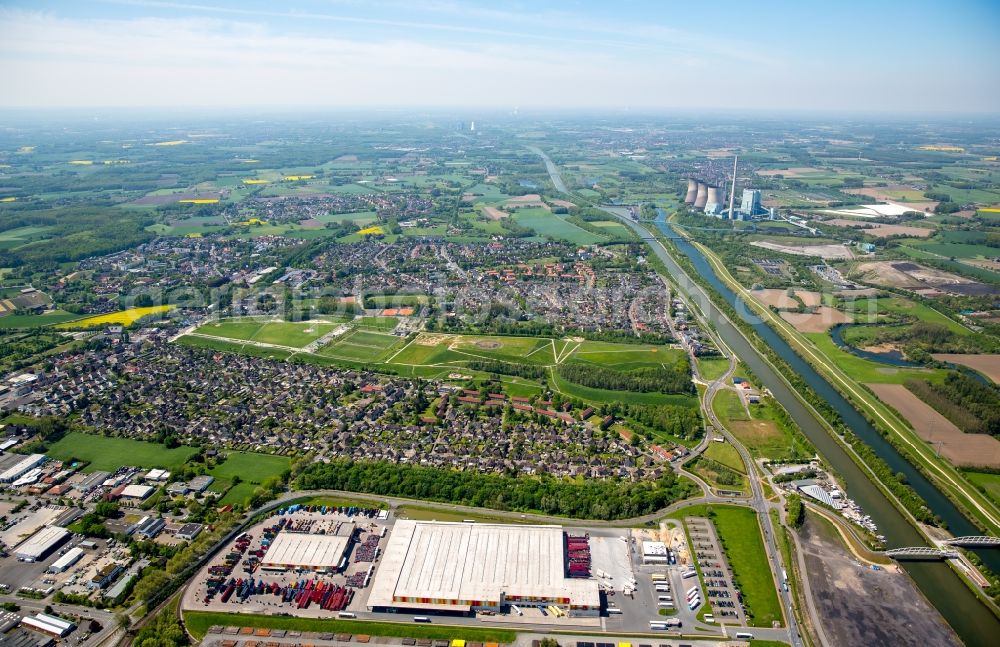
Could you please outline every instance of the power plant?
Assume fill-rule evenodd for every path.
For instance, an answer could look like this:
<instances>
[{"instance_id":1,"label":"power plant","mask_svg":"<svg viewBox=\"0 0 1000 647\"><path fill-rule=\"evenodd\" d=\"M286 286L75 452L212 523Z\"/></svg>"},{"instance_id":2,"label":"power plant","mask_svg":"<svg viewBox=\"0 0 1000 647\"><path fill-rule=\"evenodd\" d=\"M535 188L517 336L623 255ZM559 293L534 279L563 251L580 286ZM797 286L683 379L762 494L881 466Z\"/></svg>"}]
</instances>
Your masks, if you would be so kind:
<instances>
[{"instance_id":1,"label":"power plant","mask_svg":"<svg viewBox=\"0 0 1000 647\"><path fill-rule=\"evenodd\" d=\"M687 204L693 204L696 200L698 188L698 181L688 178L687 192L684 201Z\"/></svg>"},{"instance_id":2,"label":"power plant","mask_svg":"<svg viewBox=\"0 0 1000 647\"><path fill-rule=\"evenodd\" d=\"M698 182L697 187L697 191L695 200L693 204L694 208L703 209L707 202L707 195L708 185L702 182Z\"/></svg>"},{"instance_id":3,"label":"power plant","mask_svg":"<svg viewBox=\"0 0 1000 647\"><path fill-rule=\"evenodd\" d=\"M736 190L738 157L734 157L732 173L729 179L728 209L725 207L726 197L725 179L721 183L722 187L693 177L687 179L687 190L683 201L694 209L702 210L705 214L732 220L748 220L761 216L769 216L771 220L776 218L776 210L764 208L761 203L761 192L757 189L744 188L742 200L738 210L734 208ZM706 171L711 176L723 175L710 168Z\"/></svg>"}]
</instances>

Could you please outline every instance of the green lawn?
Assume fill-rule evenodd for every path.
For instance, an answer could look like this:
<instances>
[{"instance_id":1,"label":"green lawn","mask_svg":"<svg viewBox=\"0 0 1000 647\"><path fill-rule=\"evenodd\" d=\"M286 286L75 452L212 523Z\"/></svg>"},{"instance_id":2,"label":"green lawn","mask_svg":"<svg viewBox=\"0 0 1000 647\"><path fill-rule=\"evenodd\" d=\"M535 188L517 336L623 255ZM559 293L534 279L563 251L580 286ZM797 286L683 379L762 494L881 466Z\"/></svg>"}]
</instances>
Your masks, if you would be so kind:
<instances>
[{"instance_id":1,"label":"green lawn","mask_svg":"<svg viewBox=\"0 0 1000 647\"><path fill-rule=\"evenodd\" d=\"M713 381L719 379L728 370L729 362L726 358L706 358L697 358L698 368L702 378L708 381Z\"/></svg>"},{"instance_id":2,"label":"green lawn","mask_svg":"<svg viewBox=\"0 0 1000 647\"><path fill-rule=\"evenodd\" d=\"M394 329L398 323L398 318L389 316L367 316L358 318L355 322L355 326L361 328L368 328L377 330L390 331Z\"/></svg>"},{"instance_id":3,"label":"green lawn","mask_svg":"<svg viewBox=\"0 0 1000 647\"><path fill-rule=\"evenodd\" d=\"M272 477L279 476L291 466L289 457L245 452L229 452L225 461L208 472L218 480L231 482L234 477L238 476L245 482L258 484Z\"/></svg>"},{"instance_id":4,"label":"green lawn","mask_svg":"<svg viewBox=\"0 0 1000 647\"><path fill-rule=\"evenodd\" d=\"M265 325L263 321L257 320L224 320L203 325L196 330L199 334L231 339L244 340L251 340L261 329Z\"/></svg>"},{"instance_id":5,"label":"green lawn","mask_svg":"<svg viewBox=\"0 0 1000 647\"><path fill-rule=\"evenodd\" d=\"M594 388L567 382L554 372L551 372L550 383L555 389L564 394L592 403L615 402L621 402L639 404L669 404L692 407L697 407L697 397L693 395L652 393L639 393L624 391L617 391Z\"/></svg>"},{"instance_id":6,"label":"green lawn","mask_svg":"<svg viewBox=\"0 0 1000 647\"><path fill-rule=\"evenodd\" d=\"M286 350L271 348L264 348L243 344L238 341L229 341L225 339L217 339L187 335L178 339L177 343L192 347L236 353L257 357L279 360L286 360L292 353Z\"/></svg>"},{"instance_id":7,"label":"green lawn","mask_svg":"<svg viewBox=\"0 0 1000 647\"><path fill-rule=\"evenodd\" d=\"M713 410L723 423L726 424L732 421L746 421L750 419L738 393L730 389L721 389L716 394L713 400L712 405Z\"/></svg>"},{"instance_id":8,"label":"green lawn","mask_svg":"<svg viewBox=\"0 0 1000 647\"><path fill-rule=\"evenodd\" d=\"M378 636L441 639L461 639L469 641L512 643L516 637L516 632L512 630L463 625L441 626L396 622L373 622L362 620L320 619L270 616L251 614L202 612L198 611L183 611L185 627L195 638L202 639L212 625L258 627L304 631L303 632L364 634ZM440 619L444 624L448 619Z\"/></svg>"},{"instance_id":9,"label":"green lawn","mask_svg":"<svg viewBox=\"0 0 1000 647\"><path fill-rule=\"evenodd\" d=\"M746 468L738 452L734 446L727 442L721 443L712 441L703 454L708 459L713 460L734 470L740 473L746 474Z\"/></svg>"},{"instance_id":10,"label":"green lawn","mask_svg":"<svg viewBox=\"0 0 1000 647\"><path fill-rule=\"evenodd\" d=\"M254 334L253 341L300 348L304 347L336 328L337 324L332 324L309 321L303 322L275 322L267 323Z\"/></svg>"},{"instance_id":11,"label":"green lawn","mask_svg":"<svg viewBox=\"0 0 1000 647\"><path fill-rule=\"evenodd\" d=\"M66 460L74 458L90 463L85 471L114 471L124 465L147 468L160 468L176 471L197 451L194 447L184 446L168 449L162 444L119 438L111 438L77 432L72 432L50 446L46 454L58 460Z\"/></svg>"}]
</instances>

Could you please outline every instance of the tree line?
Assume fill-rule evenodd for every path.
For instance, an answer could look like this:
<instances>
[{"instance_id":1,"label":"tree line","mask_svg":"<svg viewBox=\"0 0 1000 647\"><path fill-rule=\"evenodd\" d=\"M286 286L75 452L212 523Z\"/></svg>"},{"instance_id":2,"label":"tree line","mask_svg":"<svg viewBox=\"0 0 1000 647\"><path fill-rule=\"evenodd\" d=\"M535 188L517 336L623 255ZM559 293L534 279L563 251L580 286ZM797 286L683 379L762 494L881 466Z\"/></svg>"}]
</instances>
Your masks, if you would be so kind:
<instances>
[{"instance_id":1,"label":"tree line","mask_svg":"<svg viewBox=\"0 0 1000 647\"><path fill-rule=\"evenodd\" d=\"M692 494L694 486L668 471L656 481L588 480L567 480L544 476L517 476L458 471L385 462L357 462L347 459L340 459L327 463L316 463L305 469L295 482L298 489L337 489L386 496L397 496L509 511L535 512L575 518L609 520L620 519L652 513Z\"/></svg>"},{"instance_id":2,"label":"tree line","mask_svg":"<svg viewBox=\"0 0 1000 647\"><path fill-rule=\"evenodd\" d=\"M561 364L557 369L560 376L567 381L587 387L619 391L673 393L694 393L694 387L690 377L690 367L685 356L672 367L659 366L639 368L627 371L618 371L594 365L573 362Z\"/></svg>"},{"instance_id":3,"label":"tree line","mask_svg":"<svg viewBox=\"0 0 1000 647\"><path fill-rule=\"evenodd\" d=\"M962 430L968 433L978 433L994 435L1000 435L1000 389L984 384L973 378L958 372L950 372L941 383L936 384L925 380L912 379L905 382L906 388L947 418Z\"/></svg>"}]
</instances>

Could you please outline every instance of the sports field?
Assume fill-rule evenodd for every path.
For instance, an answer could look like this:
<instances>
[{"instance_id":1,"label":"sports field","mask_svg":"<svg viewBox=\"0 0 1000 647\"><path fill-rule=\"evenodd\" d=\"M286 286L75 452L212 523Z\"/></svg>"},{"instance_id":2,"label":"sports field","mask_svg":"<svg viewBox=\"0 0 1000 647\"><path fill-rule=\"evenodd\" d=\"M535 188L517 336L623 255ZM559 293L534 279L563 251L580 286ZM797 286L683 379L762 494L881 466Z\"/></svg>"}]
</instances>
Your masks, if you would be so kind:
<instances>
[{"instance_id":1,"label":"sports field","mask_svg":"<svg viewBox=\"0 0 1000 647\"><path fill-rule=\"evenodd\" d=\"M303 348L337 328L339 324L313 320L298 322L272 321L256 319L241 319L207 323L196 330L196 334L229 339L296 348Z\"/></svg>"},{"instance_id":2,"label":"sports field","mask_svg":"<svg viewBox=\"0 0 1000 647\"><path fill-rule=\"evenodd\" d=\"M170 449L161 444L129 439L107 437L77 432L71 432L50 446L46 454L52 458L59 460L67 460L74 458L90 463L85 470L89 472L99 470L112 472L124 465L147 468L160 468L176 471L198 450L188 445Z\"/></svg>"}]
</instances>

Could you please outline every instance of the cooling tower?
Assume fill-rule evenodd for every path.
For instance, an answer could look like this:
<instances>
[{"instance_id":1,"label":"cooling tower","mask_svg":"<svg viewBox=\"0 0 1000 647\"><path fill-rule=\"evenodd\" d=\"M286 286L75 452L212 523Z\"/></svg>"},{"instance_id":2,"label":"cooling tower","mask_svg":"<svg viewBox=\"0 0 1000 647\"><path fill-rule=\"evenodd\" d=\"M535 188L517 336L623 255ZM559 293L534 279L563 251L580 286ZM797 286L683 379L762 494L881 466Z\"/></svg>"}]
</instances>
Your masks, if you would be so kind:
<instances>
[{"instance_id":1,"label":"cooling tower","mask_svg":"<svg viewBox=\"0 0 1000 647\"><path fill-rule=\"evenodd\" d=\"M704 208L707 202L707 195L708 185L702 182L697 182L697 191L696 198L693 204L694 208Z\"/></svg>"},{"instance_id":2,"label":"cooling tower","mask_svg":"<svg viewBox=\"0 0 1000 647\"><path fill-rule=\"evenodd\" d=\"M695 179L688 179L687 191L686 196L684 200L685 203L690 204L694 203L697 195L698 183Z\"/></svg>"},{"instance_id":3,"label":"cooling tower","mask_svg":"<svg viewBox=\"0 0 1000 647\"><path fill-rule=\"evenodd\" d=\"M717 205L721 204L720 195L720 188L713 186L708 186L707 191L707 198L704 204L712 204Z\"/></svg>"}]
</instances>

